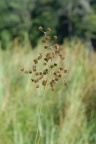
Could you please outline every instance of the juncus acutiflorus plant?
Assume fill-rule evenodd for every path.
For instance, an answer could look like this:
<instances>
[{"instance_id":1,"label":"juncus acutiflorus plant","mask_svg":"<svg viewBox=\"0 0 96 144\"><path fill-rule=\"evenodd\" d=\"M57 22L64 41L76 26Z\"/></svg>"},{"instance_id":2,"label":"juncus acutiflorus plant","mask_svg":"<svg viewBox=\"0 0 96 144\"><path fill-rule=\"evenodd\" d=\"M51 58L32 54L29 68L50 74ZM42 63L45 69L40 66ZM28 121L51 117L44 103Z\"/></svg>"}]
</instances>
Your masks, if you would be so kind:
<instances>
[{"instance_id":1,"label":"juncus acutiflorus plant","mask_svg":"<svg viewBox=\"0 0 96 144\"><path fill-rule=\"evenodd\" d=\"M23 68L21 68L21 71L26 74L31 74L34 76L31 79L31 80L35 85L36 88L39 89L41 85L44 87L44 89L40 105L39 112L39 118L40 120L42 105L44 98L44 92L48 85L53 92L55 89L56 84L62 79L63 79L64 84L62 84L67 86L68 84L65 79L65 73L68 73L68 70L63 67L57 64L56 60L59 59L61 64L65 59L65 57L62 53L59 44L56 43L57 37L56 35L52 37L50 36L51 28L47 28L47 29L48 30L44 31L42 26L41 26L37 29L42 32L44 33L44 37L42 38L43 48L44 50L39 53L37 57L33 59L33 65L31 70L26 70ZM37 127L37 132L35 142L36 143L34 144L39 143L40 138L39 134L39 130ZM42 70L39 70L39 66L43 67L42 68ZM55 43L51 43L55 41Z\"/></svg>"}]
</instances>

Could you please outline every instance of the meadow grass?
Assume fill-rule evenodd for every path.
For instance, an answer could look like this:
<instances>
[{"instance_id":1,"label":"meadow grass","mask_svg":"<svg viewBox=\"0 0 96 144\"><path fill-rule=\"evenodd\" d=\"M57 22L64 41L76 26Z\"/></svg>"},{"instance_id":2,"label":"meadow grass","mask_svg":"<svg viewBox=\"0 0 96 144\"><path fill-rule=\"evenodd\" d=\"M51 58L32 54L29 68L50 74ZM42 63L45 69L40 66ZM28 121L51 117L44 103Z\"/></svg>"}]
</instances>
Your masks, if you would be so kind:
<instances>
[{"instance_id":1,"label":"meadow grass","mask_svg":"<svg viewBox=\"0 0 96 144\"><path fill-rule=\"evenodd\" d=\"M96 144L96 53L92 52L89 58L87 45L78 40L78 41L73 40L70 44L66 41L61 47L62 52L66 58L64 63L61 65L69 69L69 73L65 77L68 82L68 86L67 87L62 84L63 79L57 84L54 92L52 92L48 86L45 91L44 96L44 100L42 106L41 116L38 120L40 102L42 98L43 91L43 87L36 89L34 85L31 81L32 75L27 76L21 73L20 69L23 65L27 69L32 68L34 56L35 57L39 54L37 53L44 51L41 44L38 45L36 49L32 50L26 46L24 47L16 45L14 46L14 50L8 50L4 51L0 49L0 144L34 144L37 128L37 124L39 129L40 138L36 144ZM61 62L57 59L58 66ZM42 65L39 65L40 70Z\"/></svg>"}]
</instances>

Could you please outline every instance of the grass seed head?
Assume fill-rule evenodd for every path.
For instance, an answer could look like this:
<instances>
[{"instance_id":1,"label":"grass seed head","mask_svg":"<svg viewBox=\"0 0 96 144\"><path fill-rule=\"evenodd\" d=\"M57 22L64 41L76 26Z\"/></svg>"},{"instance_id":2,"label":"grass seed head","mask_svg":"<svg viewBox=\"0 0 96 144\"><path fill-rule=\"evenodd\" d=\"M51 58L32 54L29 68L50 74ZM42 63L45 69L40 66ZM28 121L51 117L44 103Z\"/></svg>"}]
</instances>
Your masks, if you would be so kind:
<instances>
[{"instance_id":1,"label":"grass seed head","mask_svg":"<svg viewBox=\"0 0 96 144\"><path fill-rule=\"evenodd\" d=\"M55 61L55 57L57 59L59 58L61 60L65 59L64 55L61 52L59 44L56 43L56 44L50 46L51 43L50 42L51 39L49 35L48 36L48 32L51 32L51 28L47 28L47 31L45 32L43 31L43 27L41 25L38 29L44 33L44 36L42 39L42 42L47 44L44 45L44 47L45 51L38 54L37 58L33 59L34 64L32 70L26 71L25 72L24 69L25 68L21 68L22 73L24 71L24 73L26 74L30 73L29 74L33 73L35 76L30 80L34 83L39 83L36 86L36 88L39 88L39 84L40 80L41 82L44 87L48 85L50 86L52 91L54 91L54 87L57 82L58 84L58 82L61 78L62 76L63 78L63 74L68 72L69 71L65 69L61 66L60 68L60 62L58 65ZM43 65L43 70L41 71L38 70L38 66L39 60ZM56 40L57 38L56 34L54 37L53 35L53 39ZM64 85L68 86L68 83L64 81ZM63 73L61 72L64 71ZM41 60L42 58L42 62Z\"/></svg>"}]
</instances>

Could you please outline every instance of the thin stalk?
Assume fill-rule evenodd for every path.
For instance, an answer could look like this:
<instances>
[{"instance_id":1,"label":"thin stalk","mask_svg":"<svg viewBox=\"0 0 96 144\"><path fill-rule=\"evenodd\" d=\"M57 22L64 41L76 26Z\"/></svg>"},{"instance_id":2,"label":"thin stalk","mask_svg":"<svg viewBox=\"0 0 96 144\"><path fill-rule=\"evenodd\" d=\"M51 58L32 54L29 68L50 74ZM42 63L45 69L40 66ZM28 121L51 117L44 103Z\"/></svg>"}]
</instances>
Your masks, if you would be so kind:
<instances>
[{"instance_id":1,"label":"thin stalk","mask_svg":"<svg viewBox=\"0 0 96 144\"><path fill-rule=\"evenodd\" d=\"M43 94L42 98L40 102L39 115L39 120L41 116L42 105L44 98L45 91L45 87L44 86ZM39 133L39 123L38 121L38 126L36 134L35 143L33 144L37 144L36 143ZM40 137L39 140L37 141L40 141Z\"/></svg>"},{"instance_id":2,"label":"thin stalk","mask_svg":"<svg viewBox=\"0 0 96 144\"><path fill-rule=\"evenodd\" d=\"M47 85L46 85L43 90L43 95L40 103L39 114L39 119L40 119L42 107L42 102L43 104L45 91ZM35 143L33 144L36 144L37 139L38 138L39 130L39 123L38 121L38 126L36 134ZM39 142L40 141L40 137L38 141ZM47 80L49 76L50 75L48 75ZM37 144L40 144L38 142ZM48 66L49 68L49 63Z\"/></svg>"}]
</instances>

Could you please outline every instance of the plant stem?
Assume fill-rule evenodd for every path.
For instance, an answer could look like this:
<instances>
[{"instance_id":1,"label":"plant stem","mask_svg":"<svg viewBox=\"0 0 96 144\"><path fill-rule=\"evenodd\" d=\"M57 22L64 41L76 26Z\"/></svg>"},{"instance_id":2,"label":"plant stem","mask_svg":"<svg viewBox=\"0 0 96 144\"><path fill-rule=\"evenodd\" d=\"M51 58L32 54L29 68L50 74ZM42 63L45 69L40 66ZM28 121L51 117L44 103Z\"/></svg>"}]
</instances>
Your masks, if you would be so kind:
<instances>
[{"instance_id":1,"label":"plant stem","mask_svg":"<svg viewBox=\"0 0 96 144\"><path fill-rule=\"evenodd\" d=\"M40 102L39 115L39 120L40 120L41 115L42 105L44 99L45 89L47 87L44 87L43 91L43 95L41 101ZM38 126L36 134L35 143L33 144L37 144L36 143L39 133L39 122L38 120ZM37 141L40 141L40 137L39 140Z\"/></svg>"}]
</instances>

